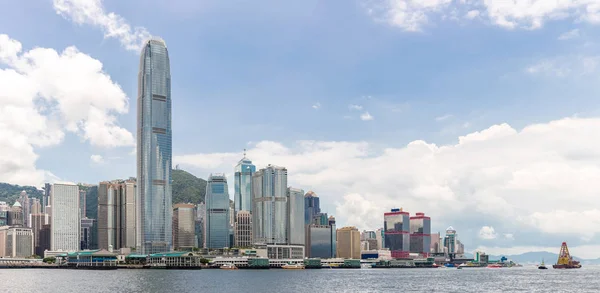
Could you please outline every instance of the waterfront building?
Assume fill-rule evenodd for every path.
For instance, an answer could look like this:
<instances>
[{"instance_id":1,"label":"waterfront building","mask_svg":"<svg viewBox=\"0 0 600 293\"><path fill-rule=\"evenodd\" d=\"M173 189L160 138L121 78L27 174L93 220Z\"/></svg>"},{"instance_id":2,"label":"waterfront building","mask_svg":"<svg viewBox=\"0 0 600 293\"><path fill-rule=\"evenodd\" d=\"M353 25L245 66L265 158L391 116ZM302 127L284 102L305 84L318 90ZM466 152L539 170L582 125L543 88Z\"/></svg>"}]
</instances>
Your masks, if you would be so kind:
<instances>
[{"instance_id":1,"label":"waterfront building","mask_svg":"<svg viewBox=\"0 0 600 293\"><path fill-rule=\"evenodd\" d=\"M113 249L128 248L133 248L137 247L136 240L136 226L137 222L136 215L136 183L132 180L123 181L122 179L109 182L100 182L98 186L98 247L101 249L107 249L112 246Z\"/></svg>"},{"instance_id":2,"label":"waterfront building","mask_svg":"<svg viewBox=\"0 0 600 293\"><path fill-rule=\"evenodd\" d=\"M384 214L384 240L385 248L389 249L393 258L403 258L408 257L410 250L410 236L409 232L410 226L410 220L409 213L405 212L401 209L393 209L389 212Z\"/></svg>"},{"instance_id":3,"label":"waterfront building","mask_svg":"<svg viewBox=\"0 0 600 293\"><path fill-rule=\"evenodd\" d=\"M30 212L31 205L30 204L30 200L25 190L20 193L19 199L18 197L17 202L19 202L22 209L21 221L22 221L21 225L24 227L28 227L30 226L28 221Z\"/></svg>"},{"instance_id":4,"label":"waterfront building","mask_svg":"<svg viewBox=\"0 0 600 293\"><path fill-rule=\"evenodd\" d=\"M331 225L318 225L314 224L306 225L306 247L305 249L307 258L320 258L324 259L336 257L336 231L335 222Z\"/></svg>"},{"instance_id":5,"label":"waterfront building","mask_svg":"<svg viewBox=\"0 0 600 293\"><path fill-rule=\"evenodd\" d=\"M45 249L50 249L50 246L45 247L41 246L40 239L41 233L40 233L44 225L49 225L50 219L47 214L36 213L31 215L30 220L32 232L34 236L34 251L35 255L42 256Z\"/></svg>"},{"instance_id":6,"label":"waterfront building","mask_svg":"<svg viewBox=\"0 0 600 293\"><path fill-rule=\"evenodd\" d=\"M16 201L10 211L8 211L7 216L7 221L9 226L14 227L23 227L24 225L24 214L22 206L20 202Z\"/></svg>"},{"instance_id":7,"label":"waterfront building","mask_svg":"<svg viewBox=\"0 0 600 293\"><path fill-rule=\"evenodd\" d=\"M204 225L205 225L204 221L206 212L205 204L206 203L202 202L201 203L197 205L196 231L196 247L201 248L201 247L205 247L205 232Z\"/></svg>"},{"instance_id":8,"label":"waterfront building","mask_svg":"<svg viewBox=\"0 0 600 293\"><path fill-rule=\"evenodd\" d=\"M332 248L334 255L333 257L337 257L337 238L336 221L334 216L330 216L328 219L328 226L330 226L332 230L331 232L332 242L333 248Z\"/></svg>"},{"instance_id":9,"label":"waterfront building","mask_svg":"<svg viewBox=\"0 0 600 293\"><path fill-rule=\"evenodd\" d=\"M443 252L443 248L442 244L443 244L440 237L440 233L438 232L436 233L432 233L431 236L430 253L441 253Z\"/></svg>"},{"instance_id":10,"label":"waterfront building","mask_svg":"<svg viewBox=\"0 0 600 293\"><path fill-rule=\"evenodd\" d=\"M0 228L0 257L21 258L31 257L34 253L34 239L32 230L30 228L20 227L14 227L4 226Z\"/></svg>"},{"instance_id":11,"label":"waterfront building","mask_svg":"<svg viewBox=\"0 0 600 293\"><path fill-rule=\"evenodd\" d=\"M87 193L85 190L81 190L79 191L80 203L80 217L81 219L86 218L86 197Z\"/></svg>"},{"instance_id":12,"label":"waterfront building","mask_svg":"<svg viewBox=\"0 0 600 293\"><path fill-rule=\"evenodd\" d=\"M252 217L249 211L242 210L237 212L234 231L235 235L235 242L234 247L241 248L246 248L252 246Z\"/></svg>"},{"instance_id":13,"label":"waterfront building","mask_svg":"<svg viewBox=\"0 0 600 293\"><path fill-rule=\"evenodd\" d=\"M191 250L196 244L195 234L196 230L195 226L196 222L196 207L192 204L176 204L174 207L172 228L173 226L173 245L175 250Z\"/></svg>"},{"instance_id":14,"label":"waterfront building","mask_svg":"<svg viewBox=\"0 0 600 293\"><path fill-rule=\"evenodd\" d=\"M206 185L206 194L205 198L206 202L205 223L205 247L211 249L230 247L229 236L230 225L229 208L230 207L229 200L228 187L227 180L224 174L211 174Z\"/></svg>"},{"instance_id":15,"label":"waterfront building","mask_svg":"<svg viewBox=\"0 0 600 293\"><path fill-rule=\"evenodd\" d=\"M256 172L252 177L253 181L252 185L253 189L253 210L252 214L253 232L253 243L262 245L271 244L275 245L280 244L289 244L288 234L287 232L289 216L287 199L287 168L268 165L267 167Z\"/></svg>"},{"instance_id":16,"label":"waterfront building","mask_svg":"<svg viewBox=\"0 0 600 293\"><path fill-rule=\"evenodd\" d=\"M79 189L78 185L62 184L52 184L52 190L51 203L53 216L51 216L51 251L61 250L66 251L78 251L80 246Z\"/></svg>"},{"instance_id":17,"label":"waterfront building","mask_svg":"<svg viewBox=\"0 0 600 293\"><path fill-rule=\"evenodd\" d=\"M304 209L305 205L304 198L304 190L290 187L287 190L287 201L288 205L287 209L288 213L287 226L288 224L287 231L288 235L287 237L289 244L294 245L305 245L305 213Z\"/></svg>"},{"instance_id":18,"label":"waterfront building","mask_svg":"<svg viewBox=\"0 0 600 293\"><path fill-rule=\"evenodd\" d=\"M247 158L244 151L244 156L238 163L235 167L234 180L234 195L235 211L236 213L243 210L252 213L252 176L256 171L256 167L252 163L252 161Z\"/></svg>"},{"instance_id":19,"label":"waterfront building","mask_svg":"<svg viewBox=\"0 0 600 293\"><path fill-rule=\"evenodd\" d=\"M323 224L321 223L314 223L314 217L320 214L321 213L320 206L320 202L319 198L316 193L312 192L314 191L310 191L305 194L304 203L305 201L305 225L314 224Z\"/></svg>"},{"instance_id":20,"label":"waterfront building","mask_svg":"<svg viewBox=\"0 0 600 293\"><path fill-rule=\"evenodd\" d=\"M457 240L457 249L456 254L459 255L464 255L464 244L459 240Z\"/></svg>"},{"instance_id":21,"label":"waterfront building","mask_svg":"<svg viewBox=\"0 0 600 293\"><path fill-rule=\"evenodd\" d=\"M337 229L336 237L337 239L337 249L336 254L338 258L351 259L361 259L360 234L358 229L354 227L345 227L343 228Z\"/></svg>"},{"instance_id":22,"label":"waterfront building","mask_svg":"<svg viewBox=\"0 0 600 293\"><path fill-rule=\"evenodd\" d=\"M94 244L94 234L93 232L95 221L94 219L90 219L86 217L81 219L80 230L81 228L80 237L80 249L83 250L95 249L96 248Z\"/></svg>"},{"instance_id":23,"label":"waterfront building","mask_svg":"<svg viewBox=\"0 0 600 293\"><path fill-rule=\"evenodd\" d=\"M136 226L139 232L136 236L138 251L149 254L170 251L172 246L172 191L171 187L172 153L171 108L171 80L169 54L165 42L158 38L153 38L147 41L141 52L138 77L137 162L137 208L139 216Z\"/></svg>"},{"instance_id":24,"label":"waterfront building","mask_svg":"<svg viewBox=\"0 0 600 293\"><path fill-rule=\"evenodd\" d=\"M444 239L444 247L448 254L455 255L458 251L457 238L457 234L455 229L451 226L446 229L446 235Z\"/></svg>"},{"instance_id":25,"label":"waterfront building","mask_svg":"<svg viewBox=\"0 0 600 293\"><path fill-rule=\"evenodd\" d=\"M51 225L49 224L47 225L42 225L42 227L40 231L39 232L39 240L38 245L35 249L36 253L36 255L41 256L45 256L45 251L50 251L51 249Z\"/></svg>"},{"instance_id":26,"label":"waterfront building","mask_svg":"<svg viewBox=\"0 0 600 293\"><path fill-rule=\"evenodd\" d=\"M430 254L431 238L431 219L423 213L416 213L416 215L410 218L410 253L417 253L421 254L426 257Z\"/></svg>"}]
</instances>

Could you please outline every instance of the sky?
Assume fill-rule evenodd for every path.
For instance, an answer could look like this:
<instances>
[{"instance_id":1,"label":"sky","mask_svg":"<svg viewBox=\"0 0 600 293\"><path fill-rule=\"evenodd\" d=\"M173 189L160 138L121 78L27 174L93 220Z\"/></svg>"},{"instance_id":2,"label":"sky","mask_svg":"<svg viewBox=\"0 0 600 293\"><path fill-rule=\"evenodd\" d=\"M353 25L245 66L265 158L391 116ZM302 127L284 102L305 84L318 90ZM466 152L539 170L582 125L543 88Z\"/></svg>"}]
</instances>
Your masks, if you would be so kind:
<instances>
[{"instance_id":1,"label":"sky","mask_svg":"<svg viewBox=\"0 0 600 293\"><path fill-rule=\"evenodd\" d=\"M288 167L289 185L319 194L323 211L335 216L338 224L373 230L383 226L383 212L400 207L411 213L423 212L431 217L434 232L453 226L469 252L477 249L496 254L543 250L558 253L561 241L567 241L573 254L587 258L600 257L600 97L600 0L556 1L534 0L398 0L264 1L174 0L55 0L3 1L0 22L0 182L39 186L44 182L94 182L135 176L135 147L137 76L141 46L148 37L158 36L166 40L171 62L173 114L173 163L203 179L211 173L226 173L231 182L234 166L245 150L258 168L271 164Z\"/></svg>"}]
</instances>

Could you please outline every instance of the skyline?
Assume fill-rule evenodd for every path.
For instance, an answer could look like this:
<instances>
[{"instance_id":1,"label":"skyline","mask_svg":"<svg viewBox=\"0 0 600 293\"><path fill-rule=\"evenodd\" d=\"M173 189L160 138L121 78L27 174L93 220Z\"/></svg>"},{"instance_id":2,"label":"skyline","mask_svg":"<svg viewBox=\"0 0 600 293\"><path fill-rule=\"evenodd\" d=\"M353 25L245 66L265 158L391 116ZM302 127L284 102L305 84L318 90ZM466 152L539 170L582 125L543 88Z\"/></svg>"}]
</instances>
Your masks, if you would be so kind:
<instances>
[{"instance_id":1,"label":"skyline","mask_svg":"<svg viewBox=\"0 0 600 293\"><path fill-rule=\"evenodd\" d=\"M430 2L405 6L374 6L368 1L318 3L312 0L284 5L268 1L258 7L238 2L238 8L211 0L202 6L181 0L171 2L168 6L142 7L137 2L56 0L46 5L7 2L7 11L15 12L0 20L0 99L0 137L6 138L0 144L0 182L41 185L45 180L95 183L134 175L136 71L140 46L151 34L164 37L173 52L173 161L200 178L224 172L231 183L234 165L242 158L242 148L259 169L273 163L289 169L289 185L319 194L322 206L341 223L371 230L382 226L382 213L395 206L432 216L432 231L441 231L450 225L456 227L465 243L485 250L548 247L567 239L575 252L578 247L597 257L600 214L596 197L600 152L594 136L600 127L597 97L598 47L595 17L600 15L587 2L561 6L536 1L520 6L498 6L501 1ZM159 14L156 23L146 21ZM268 27L261 19L272 20Z\"/></svg>"}]
</instances>

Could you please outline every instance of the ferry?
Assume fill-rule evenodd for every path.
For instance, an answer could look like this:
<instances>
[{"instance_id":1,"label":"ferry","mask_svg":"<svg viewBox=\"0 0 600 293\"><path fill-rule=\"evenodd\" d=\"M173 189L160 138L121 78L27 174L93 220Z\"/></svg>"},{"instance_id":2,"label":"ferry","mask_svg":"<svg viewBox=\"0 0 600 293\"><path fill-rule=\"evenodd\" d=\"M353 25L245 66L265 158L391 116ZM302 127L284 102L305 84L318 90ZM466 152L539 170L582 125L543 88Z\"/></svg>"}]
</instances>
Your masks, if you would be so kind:
<instances>
[{"instance_id":1,"label":"ferry","mask_svg":"<svg viewBox=\"0 0 600 293\"><path fill-rule=\"evenodd\" d=\"M302 264L287 264L280 267L283 269L294 269L296 270L301 269L299 270L305 269L305 266Z\"/></svg>"},{"instance_id":2,"label":"ferry","mask_svg":"<svg viewBox=\"0 0 600 293\"><path fill-rule=\"evenodd\" d=\"M538 269L547 269L547 266L546 268L545 264L543 259L542 262L540 266L538 266Z\"/></svg>"},{"instance_id":3,"label":"ferry","mask_svg":"<svg viewBox=\"0 0 600 293\"><path fill-rule=\"evenodd\" d=\"M225 264L220 267L220 269L229 270L237 270L238 268L234 265L230 263L226 264Z\"/></svg>"}]
</instances>

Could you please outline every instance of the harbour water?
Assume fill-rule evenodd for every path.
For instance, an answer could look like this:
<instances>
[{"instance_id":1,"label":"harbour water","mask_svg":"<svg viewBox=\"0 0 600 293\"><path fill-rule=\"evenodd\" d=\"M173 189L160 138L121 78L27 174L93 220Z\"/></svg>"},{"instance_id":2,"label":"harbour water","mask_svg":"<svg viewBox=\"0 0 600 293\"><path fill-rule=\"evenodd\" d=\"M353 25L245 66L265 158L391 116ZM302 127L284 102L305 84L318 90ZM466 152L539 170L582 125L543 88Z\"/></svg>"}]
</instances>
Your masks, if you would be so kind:
<instances>
[{"instance_id":1,"label":"harbour water","mask_svg":"<svg viewBox=\"0 0 600 293\"><path fill-rule=\"evenodd\" d=\"M482 268L472 269L367 269L345 270L326 269L318 270L237 270L233 271L215 270L188 271L182 270L126 270L104 271L30 269L0 269L0 292L18 293L23 292L112 292L305 292L598 292L600 285L600 266L587 266L577 270L539 270L534 267L491 269Z\"/></svg>"}]
</instances>

